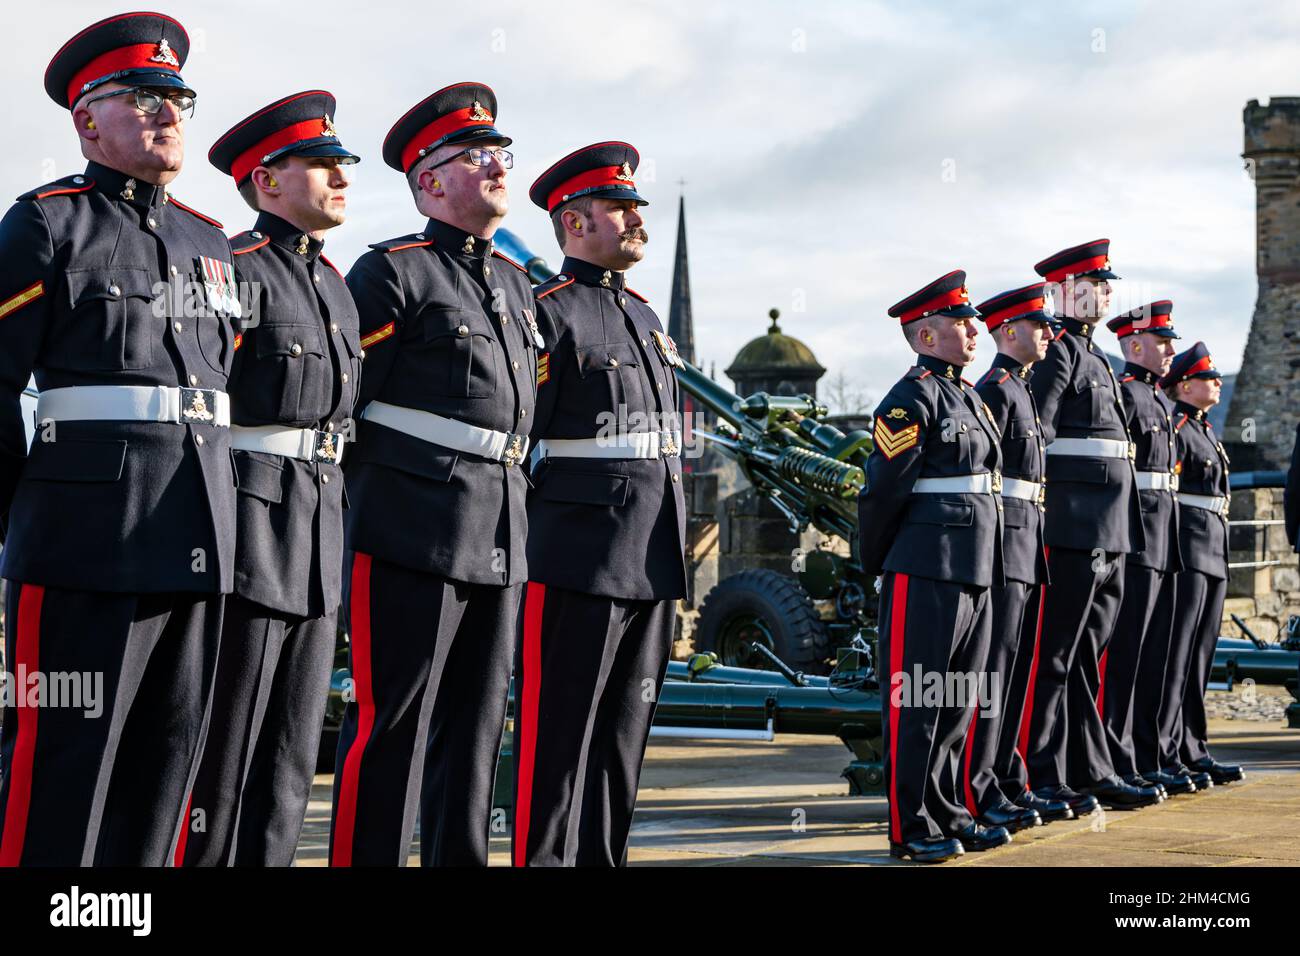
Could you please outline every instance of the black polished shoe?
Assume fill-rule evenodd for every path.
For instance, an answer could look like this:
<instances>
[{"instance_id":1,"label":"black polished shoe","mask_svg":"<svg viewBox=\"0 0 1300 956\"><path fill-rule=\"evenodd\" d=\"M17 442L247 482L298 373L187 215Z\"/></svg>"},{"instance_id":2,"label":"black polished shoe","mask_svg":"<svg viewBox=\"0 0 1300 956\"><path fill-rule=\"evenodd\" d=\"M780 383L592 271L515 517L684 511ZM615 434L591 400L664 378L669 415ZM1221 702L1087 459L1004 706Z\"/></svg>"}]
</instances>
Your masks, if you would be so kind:
<instances>
[{"instance_id":1,"label":"black polished shoe","mask_svg":"<svg viewBox=\"0 0 1300 956\"><path fill-rule=\"evenodd\" d=\"M1159 792L1152 788L1145 787L1139 788L1128 785L1116 778L1083 789L1089 794L1095 796L1102 805L1109 809L1136 809L1157 804L1160 800Z\"/></svg>"},{"instance_id":2,"label":"black polished shoe","mask_svg":"<svg viewBox=\"0 0 1300 956\"><path fill-rule=\"evenodd\" d=\"M980 814L975 821L985 827L1004 827L1011 833L1041 825L1042 821L1036 810L1023 808L1009 801L1005 801Z\"/></svg>"},{"instance_id":3,"label":"black polished shoe","mask_svg":"<svg viewBox=\"0 0 1300 956\"><path fill-rule=\"evenodd\" d=\"M1216 786L1244 779L1244 769L1238 765L1228 765L1219 763L1212 758L1207 757L1192 763L1189 768L1195 773L1208 773Z\"/></svg>"},{"instance_id":4,"label":"black polished shoe","mask_svg":"<svg viewBox=\"0 0 1300 956\"><path fill-rule=\"evenodd\" d=\"M968 851L980 852L1002 846L1012 842L1012 837L1006 828L1001 826L985 827L975 821L951 835Z\"/></svg>"},{"instance_id":5,"label":"black polished shoe","mask_svg":"<svg viewBox=\"0 0 1300 956\"><path fill-rule=\"evenodd\" d=\"M1197 788L1195 782L1187 774L1172 774L1159 771L1147 771L1140 774L1143 778L1162 785L1168 794L1172 795L1196 793Z\"/></svg>"},{"instance_id":6,"label":"black polished shoe","mask_svg":"<svg viewBox=\"0 0 1300 956\"><path fill-rule=\"evenodd\" d=\"M890 856L899 859L909 859L918 863L941 863L964 854L963 844L958 839L938 837L903 843L890 842Z\"/></svg>"},{"instance_id":7,"label":"black polished shoe","mask_svg":"<svg viewBox=\"0 0 1300 956\"><path fill-rule=\"evenodd\" d=\"M1163 784L1157 781L1153 781L1137 773L1123 775L1121 778L1124 783L1135 788L1148 788L1156 790L1161 801L1167 799L1168 794Z\"/></svg>"},{"instance_id":8,"label":"black polished shoe","mask_svg":"<svg viewBox=\"0 0 1300 956\"><path fill-rule=\"evenodd\" d=\"M1198 792L1208 790L1214 786L1214 782L1210 774L1204 771L1194 771L1180 763L1163 769L1162 773L1178 776L1188 777L1194 784Z\"/></svg>"},{"instance_id":9,"label":"black polished shoe","mask_svg":"<svg viewBox=\"0 0 1300 956\"><path fill-rule=\"evenodd\" d=\"M1036 810L1044 824L1058 820L1066 820L1075 818L1075 812L1064 800L1044 799L1026 788L1013 802L1018 806L1024 809L1031 809Z\"/></svg>"},{"instance_id":10,"label":"black polished shoe","mask_svg":"<svg viewBox=\"0 0 1300 956\"><path fill-rule=\"evenodd\" d=\"M1035 789L1033 793L1041 799L1066 803L1068 807L1078 818L1091 813L1100 807L1098 801L1094 796L1079 793L1065 785Z\"/></svg>"}]
</instances>

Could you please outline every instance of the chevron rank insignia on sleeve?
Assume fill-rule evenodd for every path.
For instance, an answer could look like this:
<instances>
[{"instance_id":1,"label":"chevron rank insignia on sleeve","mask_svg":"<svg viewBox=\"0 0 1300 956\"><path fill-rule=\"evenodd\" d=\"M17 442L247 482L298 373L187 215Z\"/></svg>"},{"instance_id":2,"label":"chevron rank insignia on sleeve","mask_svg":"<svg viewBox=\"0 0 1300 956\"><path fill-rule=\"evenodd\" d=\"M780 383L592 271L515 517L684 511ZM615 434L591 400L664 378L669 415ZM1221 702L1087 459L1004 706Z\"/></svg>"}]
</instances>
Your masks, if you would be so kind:
<instances>
[{"instance_id":1,"label":"chevron rank insignia on sleeve","mask_svg":"<svg viewBox=\"0 0 1300 956\"><path fill-rule=\"evenodd\" d=\"M549 352L544 352L539 355L537 359L536 376L536 385L540 386L549 380Z\"/></svg>"},{"instance_id":2,"label":"chevron rank insignia on sleeve","mask_svg":"<svg viewBox=\"0 0 1300 956\"><path fill-rule=\"evenodd\" d=\"M882 417L877 417L873 438L876 448L888 459L892 459L901 453L915 446L919 440L919 423L914 423L895 432L891 430Z\"/></svg>"}]
</instances>

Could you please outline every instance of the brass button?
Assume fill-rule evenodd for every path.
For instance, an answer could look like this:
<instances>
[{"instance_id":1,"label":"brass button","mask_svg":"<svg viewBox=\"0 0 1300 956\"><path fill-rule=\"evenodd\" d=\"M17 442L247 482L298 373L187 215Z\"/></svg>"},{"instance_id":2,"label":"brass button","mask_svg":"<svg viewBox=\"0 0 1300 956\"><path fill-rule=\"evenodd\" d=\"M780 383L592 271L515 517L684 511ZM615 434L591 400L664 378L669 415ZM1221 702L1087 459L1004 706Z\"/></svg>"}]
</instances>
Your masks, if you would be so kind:
<instances>
[{"instance_id":1,"label":"brass button","mask_svg":"<svg viewBox=\"0 0 1300 956\"><path fill-rule=\"evenodd\" d=\"M177 266L173 265L170 268L170 274L174 276L178 274Z\"/></svg>"},{"instance_id":2,"label":"brass button","mask_svg":"<svg viewBox=\"0 0 1300 956\"><path fill-rule=\"evenodd\" d=\"M485 264L483 272L485 276L490 276L491 272L491 267Z\"/></svg>"},{"instance_id":3,"label":"brass button","mask_svg":"<svg viewBox=\"0 0 1300 956\"><path fill-rule=\"evenodd\" d=\"M328 432L333 432L334 428L334 424L332 422L328 422L325 430Z\"/></svg>"},{"instance_id":4,"label":"brass button","mask_svg":"<svg viewBox=\"0 0 1300 956\"><path fill-rule=\"evenodd\" d=\"M204 444L204 439L203 435L199 434L200 435L195 435L195 441L196 445L201 446Z\"/></svg>"},{"instance_id":5,"label":"brass button","mask_svg":"<svg viewBox=\"0 0 1300 956\"><path fill-rule=\"evenodd\" d=\"M671 476L671 479L673 483L677 483L679 481L679 477L676 473Z\"/></svg>"},{"instance_id":6,"label":"brass button","mask_svg":"<svg viewBox=\"0 0 1300 956\"><path fill-rule=\"evenodd\" d=\"M361 349L359 353L359 359L364 360L366 356L366 352L365 349Z\"/></svg>"},{"instance_id":7,"label":"brass button","mask_svg":"<svg viewBox=\"0 0 1300 956\"><path fill-rule=\"evenodd\" d=\"M462 324L458 326L456 331L458 336L463 337L467 336L469 334L469 330L467 325Z\"/></svg>"},{"instance_id":8,"label":"brass button","mask_svg":"<svg viewBox=\"0 0 1300 956\"><path fill-rule=\"evenodd\" d=\"M519 417L521 418L525 417L527 413L527 409L521 409L519 413Z\"/></svg>"},{"instance_id":9,"label":"brass button","mask_svg":"<svg viewBox=\"0 0 1300 956\"><path fill-rule=\"evenodd\" d=\"M344 372L341 375L341 379L343 383L348 383L349 379L348 373Z\"/></svg>"},{"instance_id":10,"label":"brass button","mask_svg":"<svg viewBox=\"0 0 1300 956\"><path fill-rule=\"evenodd\" d=\"M968 427L966 423L962 423L960 431L964 432L968 431Z\"/></svg>"},{"instance_id":11,"label":"brass button","mask_svg":"<svg viewBox=\"0 0 1300 956\"><path fill-rule=\"evenodd\" d=\"M619 363L616 358L611 357L609 360L610 367L618 367Z\"/></svg>"},{"instance_id":12,"label":"brass button","mask_svg":"<svg viewBox=\"0 0 1300 956\"><path fill-rule=\"evenodd\" d=\"M663 384L661 380L656 382L658 388L661 389L663 388Z\"/></svg>"},{"instance_id":13,"label":"brass button","mask_svg":"<svg viewBox=\"0 0 1300 956\"><path fill-rule=\"evenodd\" d=\"M512 364L512 368L517 370L519 367L519 365L517 361L512 361L511 366Z\"/></svg>"},{"instance_id":14,"label":"brass button","mask_svg":"<svg viewBox=\"0 0 1300 956\"><path fill-rule=\"evenodd\" d=\"M331 333L337 333L339 329L337 322L332 322L330 327Z\"/></svg>"},{"instance_id":15,"label":"brass button","mask_svg":"<svg viewBox=\"0 0 1300 956\"><path fill-rule=\"evenodd\" d=\"M154 228L158 225L154 217L148 217L147 223L150 228Z\"/></svg>"},{"instance_id":16,"label":"brass button","mask_svg":"<svg viewBox=\"0 0 1300 956\"><path fill-rule=\"evenodd\" d=\"M115 297L121 295L121 290L119 286L115 283L109 285L108 290L110 294Z\"/></svg>"},{"instance_id":17,"label":"brass button","mask_svg":"<svg viewBox=\"0 0 1300 956\"><path fill-rule=\"evenodd\" d=\"M175 332L179 333L183 331L183 327L182 322L176 321L173 326Z\"/></svg>"},{"instance_id":18,"label":"brass button","mask_svg":"<svg viewBox=\"0 0 1300 956\"><path fill-rule=\"evenodd\" d=\"M508 324L510 320L508 314L504 312L500 313L502 324Z\"/></svg>"},{"instance_id":19,"label":"brass button","mask_svg":"<svg viewBox=\"0 0 1300 956\"><path fill-rule=\"evenodd\" d=\"M290 354L296 357L297 356L301 355L303 350L301 345L295 342L291 344L290 350Z\"/></svg>"},{"instance_id":20,"label":"brass button","mask_svg":"<svg viewBox=\"0 0 1300 956\"><path fill-rule=\"evenodd\" d=\"M319 284L320 278L319 274L314 274L313 277L313 281Z\"/></svg>"},{"instance_id":21,"label":"brass button","mask_svg":"<svg viewBox=\"0 0 1300 956\"><path fill-rule=\"evenodd\" d=\"M620 305L626 305L626 297L622 296L620 296L619 303L620 301Z\"/></svg>"},{"instance_id":22,"label":"brass button","mask_svg":"<svg viewBox=\"0 0 1300 956\"><path fill-rule=\"evenodd\" d=\"M198 376L192 373L189 377L189 384L192 386L198 386Z\"/></svg>"},{"instance_id":23,"label":"brass button","mask_svg":"<svg viewBox=\"0 0 1300 956\"><path fill-rule=\"evenodd\" d=\"M328 474L321 474L321 480L323 484L328 484L330 479Z\"/></svg>"}]
</instances>

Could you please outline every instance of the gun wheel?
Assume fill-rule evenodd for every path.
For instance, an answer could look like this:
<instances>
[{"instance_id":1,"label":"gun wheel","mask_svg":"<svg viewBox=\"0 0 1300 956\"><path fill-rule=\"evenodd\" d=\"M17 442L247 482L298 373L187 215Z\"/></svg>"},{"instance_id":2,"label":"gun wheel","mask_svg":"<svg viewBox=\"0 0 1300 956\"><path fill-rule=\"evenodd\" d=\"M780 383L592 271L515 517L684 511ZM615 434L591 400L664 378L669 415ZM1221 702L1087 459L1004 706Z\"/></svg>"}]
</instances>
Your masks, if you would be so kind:
<instances>
[{"instance_id":1,"label":"gun wheel","mask_svg":"<svg viewBox=\"0 0 1300 956\"><path fill-rule=\"evenodd\" d=\"M772 570L755 569L741 572L721 581L704 598L695 632L695 649L700 652L714 651L724 665L771 669L771 662L750 650L750 644L756 641L766 646L793 668L810 673L827 673L829 636L808 595L798 581Z\"/></svg>"}]
</instances>

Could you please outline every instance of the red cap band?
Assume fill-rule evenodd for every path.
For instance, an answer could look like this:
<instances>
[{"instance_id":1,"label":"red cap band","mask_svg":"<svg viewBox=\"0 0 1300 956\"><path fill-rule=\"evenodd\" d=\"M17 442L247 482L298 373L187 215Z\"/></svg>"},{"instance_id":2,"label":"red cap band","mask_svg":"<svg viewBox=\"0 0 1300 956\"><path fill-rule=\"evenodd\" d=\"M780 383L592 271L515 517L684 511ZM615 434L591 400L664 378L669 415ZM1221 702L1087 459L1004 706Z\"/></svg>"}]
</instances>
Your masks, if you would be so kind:
<instances>
[{"instance_id":1,"label":"red cap band","mask_svg":"<svg viewBox=\"0 0 1300 956\"><path fill-rule=\"evenodd\" d=\"M1086 258L1066 266L1051 270L1044 278L1050 282L1060 282L1068 276L1076 276L1096 270L1110 267L1108 255L1101 255Z\"/></svg>"},{"instance_id":2,"label":"red cap band","mask_svg":"<svg viewBox=\"0 0 1300 956\"><path fill-rule=\"evenodd\" d=\"M493 117L476 104L477 108L467 107L442 116L418 131L402 150L401 157L404 171L408 171L421 158L420 150L450 134L460 129L493 124Z\"/></svg>"},{"instance_id":3,"label":"red cap band","mask_svg":"<svg viewBox=\"0 0 1300 956\"><path fill-rule=\"evenodd\" d=\"M84 85L121 70L142 69L179 73L178 67L164 61L154 59L158 54L160 46L156 41L123 47L102 54L94 59L74 75L68 87L68 104L70 108L79 96Z\"/></svg>"},{"instance_id":4,"label":"red cap band","mask_svg":"<svg viewBox=\"0 0 1300 956\"><path fill-rule=\"evenodd\" d=\"M944 293L916 307L901 314L899 318L900 324L906 324L928 313L959 304L967 304L969 300L967 289L963 286Z\"/></svg>"},{"instance_id":5,"label":"red cap band","mask_svg":"<svg viewBox=\"0 0 1300 956\"><path fill-rule=\"evenodd\" d=\"M1161 314L1152 314L1145 323L1140 326L1131 321L1118 327L1115 331L1116 337L1121 338L1131 335L1150 331L1155 329L1172 327L1172 316L1169 312Z\"/></svg>"},{"instance_id":6,"label":"red cap band","mask_svg":"<svg viewBox=\"0 0 1300 956\"><path fill-rule=\"evenodd\" d=\"M1034 299L1024 300L1006 308L985 314L983 318L990 332L1005 322L1034 312L1043 313L1044 303L1044 298L1040 297Z\"/></svg>"},{"instance_id":7,"label":"red cap band","mask_svg":"<svg viewBox=\"0 0 1300 956\"><path fill-rule=\"evenodd\" d=\"M1194 375L1200 372L1207 371L1213 367L1213 362L1211 357L1207 355L1192 365L1183 373L1182 378L1185 379Z\"/></svg>"},{"instance_id":8,"label":"red cap band","mask_svg":"<svg viewBox=\"0 0 1300 956\"><path fill-rule=\"evenodd\" d=\"M596 187L615 186L635 189L634 184L630 179L621 178L623 165L599 167L587 170L568 180L550 192L547 198L547 211L551 212L571 195L580 191Z\"/></svg>"},{"instance_id":9,"label":"red cap band","mask_svg":"<svg viewBox=\"0 0 1300 956\"><path fill-rule=\"evenodd\" d=\"M242 182L256 167L262 164L262 158L296 142L319 138L325 135L323 121L320 117L290 125L270 135L242 153L232 162L231 174L237 184Z\"/></svg>"}]
</instances>

